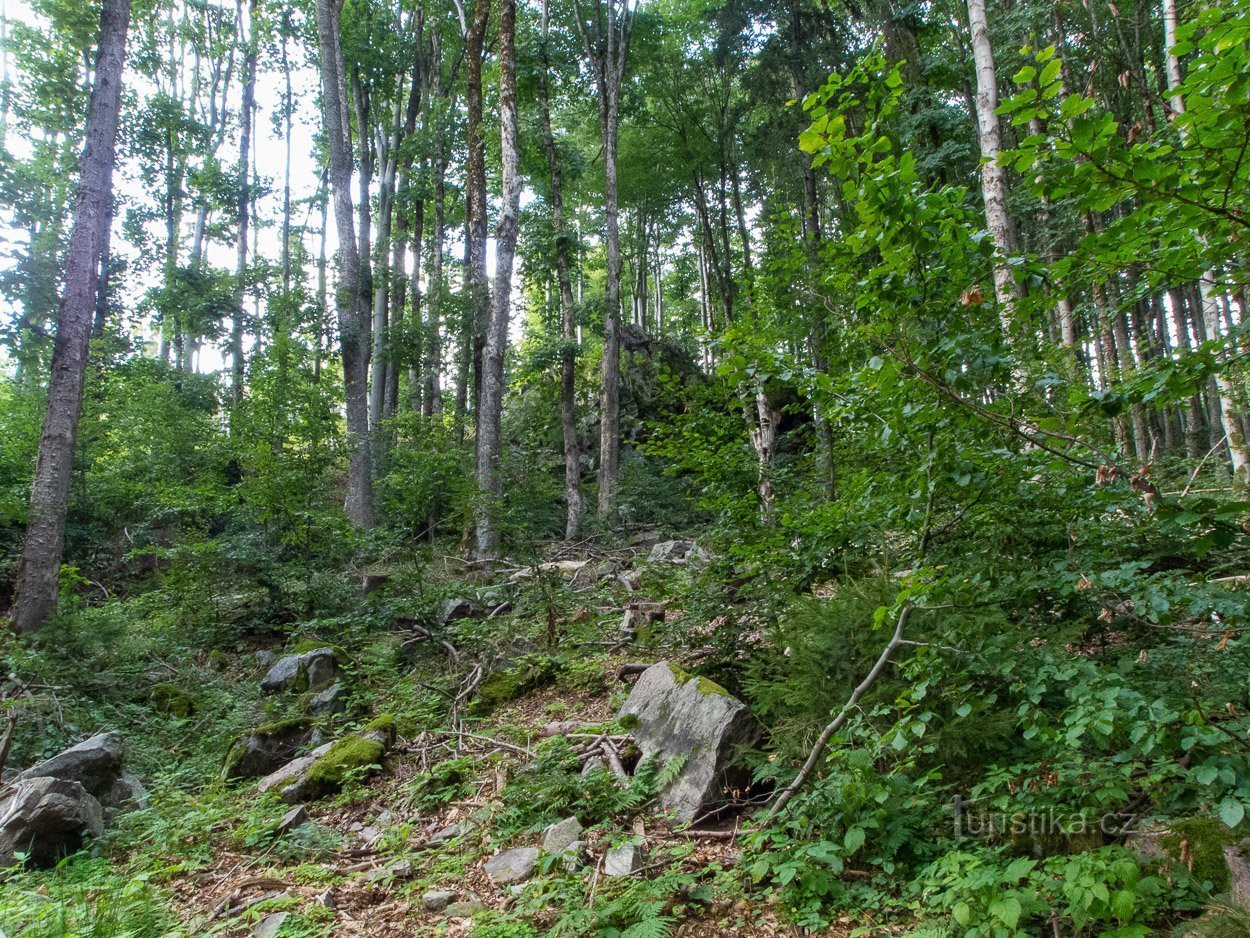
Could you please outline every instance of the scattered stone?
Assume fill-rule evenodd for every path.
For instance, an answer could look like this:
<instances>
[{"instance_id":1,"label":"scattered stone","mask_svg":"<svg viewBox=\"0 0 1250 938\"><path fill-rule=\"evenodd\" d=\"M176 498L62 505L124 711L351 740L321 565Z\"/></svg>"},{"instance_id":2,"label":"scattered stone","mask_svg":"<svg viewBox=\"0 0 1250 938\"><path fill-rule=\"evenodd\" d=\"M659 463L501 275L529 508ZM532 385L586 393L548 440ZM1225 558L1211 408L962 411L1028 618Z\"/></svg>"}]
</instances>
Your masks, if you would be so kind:
<instances>
[{"instance_id":1,"label":"scattered stone","mask_svg":"<svg viewBox=\"0 0 1250 938\"><path fill-rule=\"evenodd\" d=\"M292 914L288 911L283 911L270 914L260 921L254 931L254 938L276 938L287 918Z\"/></svg>"},{"instance_id":2,"label":"scattered stone","mask_svg":"<svg viewBox=\"0 0 1250 938\"><path fill-rule=\"evenodd\" d=\"M549 854L558 855L564 854L572 844L579 841L583 830L582 826L576 817L569 817L559 822L551 825L545 829L542 840L542 850Z\"/></svg>"},{"instance_id":3,"label":"scattered stone","mask_svg":"<svg viewBox=\"0 0 1250 938\"><path fill-rule=\"evenodd\" d=\"M485 871L488 877L495 886L505 886L526 881L532 876L538 860L539 852L536 848L522 847L508 850L491 858L485 865Z\"/></svg>"},{"instance_id":4,"label":"scattered stone","mask_svg":"<svg viewBox=\"0 0 1250 938\"><path fill-rule=\"evenodd\" d=\"M708 563L711 558L709 553L692 541L680 540L671 540L658 543L653 546L648 557L648 563L693 564L702 565Z\"/></svg>"},{"instance_id":5,"label":"scattered stone","mask_svg":"<svg viewBox=\"0 0 1250 938\"><path fill-rule=\"evenodd\" d=\"M262 649L255 652L254 657L256 663L258 667L268 670L278 659L278 655L272 651L267 649Z\"/></svg>"},{"instance_id":6,"label":"scattered stone","mask_svg":"<svg viewBox=\"0 0 1250 938\"><path fill-rule=\"evenodd\" d=\"M425 845L431 847L444 845L466 834L472 830L473 826L469 821L462 821L444 826L430 836Z\"/></svg>"},{"instance_id":7,"label":"scattered stone","mask_svg":"<svg viewBox=\"0 0 1250 938\"><path fill-rule=\"evenodd\" d=\"M620 640L626 642L632 642L641 637L645 641L650 639L651 624L664 621L664 604L655 602L633 602L626 606L620 629Z\"/></svg>"},{"instance_id":8,"label":"scattered stone","mask_svg":"<svg viewBox=\"0 0 1250 938\"><path fill-rule=\"evenodd\" d=\"M308 744L311 738L311 726L308 720L300 718L263 725L236 739L224 759L222 775L225 780L260 777L270 774L289 762L301 748Z\"/></svg>"},{"instance_id":9,"label":"scattered stone","mask_svg":"<svg viewBox=\"0 0 1250 938\"><path fill-rule=\"evenodd\" d=\"M302 806L298 806L288 810L279 823L277 830L278 835L284 835L301 826L308 823L310 819L306 808Z\"/></svg>"},{"instance_id":10,"label":"scattered stone","mask_svg":"<svg viewBox=\"0 0 1250 938\"><path fill-rule=\"evenodd\" d=\"M445 600L440 604L436 619L439 626L444 626L453 621L469 618L481 618L485 616L486 610L482 605L473 600L461 597Z\"/></svg>"},{"instance_id":11,"label":"scattered stone","mask_svg":"<svg viewBox=\"0 0 1250 938\"><path fill-rule=\"evenodd\" d=\"M269 693L290 689L301 691L317 692L330 686L339 677L335 649L328 647L322 647L296 654L286 655L275 662L261 681L261 688Z\"/></svg>"},{"instance_id":12,"label":"scattered stone","mask_svg":"<svg viewBox=\"0 0 1250 938\"><path fill-rule=\"evenodd\" d=\"M87 835L100 835L104 826L103 810L99 802L79 781L48 776L37 776L17 779L10 793L0 801L0 868L15 864L17 852L27 854L29 864L39 867L54 866L61 857L80 849Z\"/></svg>"},{"instance_id":13,"label":"scattered stone","mask_svg":"<svg viewBox=\"0 0 1250 938\"><path fill-rule=\"evenodd\" d=\"M369 882L374 883L385 881L395 881L408 880L415 877L416 871L411 860L403 859L373 871L369 876Z\"/></svg>"},{"instance_id":14,"label":"scattered stone","mask_svg":"<svg viewBox=\"0 0 1250 938\"><path fill-rule=\"evenodd\" d=\"M644 855L642 847L634 842L619 845L608 850L604 862L603 870L605 875L615 877L630 876L635 874L642 868Z\"/></svg>"},{"instance_id":15,"label":"scattered stone","mask_svg":"<svg viewBox=\"0 0 1250 938\"><path fill-rule=\"evenodd\" d=\"M347 691L342 681L337 681L320 692L312 694L307 698L306 705L307 712L314 717L318 717L345 713L347 709Z\"/></svg>"},{"instance_id":16,"label":"scattered stone","mask_svg":"<svg viewBox=\"0 0 1250 938\"><path fill-rule=\"evenodd\" d=\"M394 823L395 819L390 811L384 809L378 816L372 824L360 830L359 835L365 846L373 846Z\"/></svg>"},{"instance_id":17,"label":"scattered stone","mask_svg":"<svg viewBox=\"0 0 1250 938\"><path fill-rule=\"evenodd\" d=\"M567 872L575 872L582 864L583 858L585 855L585 843L580 840L576 840L565 848L560 854L562 864Z\"/></svg>"},{"instance_id":18,"label":"scattered stone","mask_svg":"<svg viewBox=\"0 0 1250 938\"><path fill-rule=\"evenodd\" d=\"M724 803L726 789L748 781L740 765L741 751L759 740L760 727L746 706L707 678L692 676L666 661L649 667L638 679L617 718L630 727L644 758L657 758L666 762L685 755L685 763L675 779L660 793L660 803L681 822L689 822Z\"/></svg>"},{"instance_id":19,"label":"scattered stone","mask_svg":"<svg viewBox=\"0 0 1250 938\"><path fill-rule=\"evenodd\" d=\"M431 912L440 912L448 908L457 898L457 892L446 890L430 890L423 895L422 902L425 909Z\"/></svg>"},{"instance_id":20,"label":"scattered stone","mask_svg":"<svg viewBox=\"0 0 1250 938\"><path fill-rule=\"evenodd\" d=\"M148 797L146 789L136 775L128 770L124 769L109 789L96 796L104 809L106 824L111 824L119 815L135 810L146 808L148 804Z\"/></svg>"},{"instance_id":21,"label":"scattered stone","mask_svg":"<svg viewBox=\"0 0 1250 938\"><path fill-rule=\"evenodd\" d=\"M337 906L337 901L332 887L327 889L322 893L316 897L314 901L319 905L330 910L334 910Z\"/></svg>"},{"instance_id":22,"label":"scattered stone","mask_svg":"<svg viewBox=\"0 0 1250 938\"><path fill-rule=\"evenodd\" d=\"M446 915L451 918L470 918L481 912L486 910L486 906L481 900L474 898L454 903L448 906L445 911Z\"/></svg>"}]
</instances>

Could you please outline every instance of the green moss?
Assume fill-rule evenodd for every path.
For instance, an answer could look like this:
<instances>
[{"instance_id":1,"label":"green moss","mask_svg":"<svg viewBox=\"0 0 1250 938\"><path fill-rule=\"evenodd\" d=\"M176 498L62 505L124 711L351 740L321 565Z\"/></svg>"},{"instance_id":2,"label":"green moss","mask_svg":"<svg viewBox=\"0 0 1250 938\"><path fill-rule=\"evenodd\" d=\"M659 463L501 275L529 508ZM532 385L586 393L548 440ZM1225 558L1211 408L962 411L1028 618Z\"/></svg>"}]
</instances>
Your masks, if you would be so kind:
<instances>
[{"instance_id":1,"label":"green moss","mask_svg":"<svg viewBox=\"0 0 1250 938\"><path fill-rule=\"evenodd\" d=\"M679 685L683 685L692 680L696 680L696 688L701 695L726 696L730 696L727 690L720 685L703 676L693 675L676 665L669 663L669 668L673 675L675 682Z\"/></svg>"},{"instance_id":2,"label":"green moss","mask_svg":"<svg viewBox=\"0 0 1250 938\"><path fill-rule=\"evenodd\" d=\"M380 764L386 748L382 743L353 734L338 741L319 759L309 769L303 786L309 797L320 797L340 790L353 772L359 769Z\"/></svg>"},{"instance_id":3,"label":"green moss","mask_svg":"<svg viewBox=\"0 0 1250 938\"><path fill-rule=\"evenodd\" d=\"M363 727L360 731L361 736L373 733L382 733L390 743L394 741L397 731L396 717L388 713L378 715Z\"/></svg>"},{"instance_id":4,"label":"green moss","mask_svg":"<svg viewBox=\"0 0 1250 938\"><path fill-rule=\"evenodd\" d=\"M525 661L515 667L491 673L479 685L477 696L468 709L471 715L479 716L488 714L504 704L520 698L549 683L554 679L556 667L550 658L536 657Z\"/></svg>"},{"instance_id":5,"label":"green moss","mask_svg":"<svg viewBox=\"0 0 1250 938\"><path fill-rule=\"evenodd\" d=\"M230 779L248 750L247 741L254 737L273 739L305 732L311 728L311 721L301 717L276 721L258 727L237 737L232 744L224 759L222 772L223 778Z\"/></svg>"},{"instance_id":6,"label":"green moss","mask_svg":"<svg viewBox=\"0 0 1250 938\"><path fill-rule=\"evenodd\" d=\"M1182 859L1182 845L1185 862L1197 881L1211 883L1211 892L1217 895L1226 891L1231 885L1230 871L1224 855L1224 848L1233 842L1232 834L1219 822L1210 818L1193 818L1173 825L1172 831L1160 838L1160 846L1173 861L1180 863Z\"/></svg>"},{"instance_id":7,"label":"green moss","mask_svg":"<svg viewBox=\"0 0 1250 938\"><path fill-rule=\"evenodd\" d=\"M188 692L174 685L166 683L161 683L153 686L149 693L149 700L157 710L179 717L189 717L196 711L196 699Z\"/></svg>"}]
</instances>

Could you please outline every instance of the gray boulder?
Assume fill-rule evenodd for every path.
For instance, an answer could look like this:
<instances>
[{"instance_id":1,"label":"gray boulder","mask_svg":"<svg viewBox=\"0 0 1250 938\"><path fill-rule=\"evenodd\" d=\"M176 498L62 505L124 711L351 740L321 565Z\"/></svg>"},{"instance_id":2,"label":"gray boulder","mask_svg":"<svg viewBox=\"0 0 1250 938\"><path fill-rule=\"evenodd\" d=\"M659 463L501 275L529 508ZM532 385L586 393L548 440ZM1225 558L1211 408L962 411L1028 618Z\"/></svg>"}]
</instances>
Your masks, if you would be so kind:
<instances>
[{"instance_id":1,"label":"gray boulder","mask_svg":"<svg viewBox=\"0 0 1250 938\"><path fill-rule=\"evenodd\" d=\"M20 773L17 781L46 777L78 782L90 794L97 798L111 790L123 771L124 745L121 735L115 732L106 732L91 737Z\"/></svg>"},{"instance_id":2,"label":"gray boulder","mask_svg":"<svg viewBox=\"0 0 1250 938\"><path fill-rule=\"evenodd\" d=\"M310 695L306 702L307 712L312 716L316 717L341 714L347 711L347 691L345 686L341 681L337 681L330 686L319 692Z\"/></svg>"},{"instance_id":3,"label":"gray boulder","mask_svg":"<svg viewBox=\"0 0 1250 938\"><path fill-rule=\"evenodd\" d=\"M631 731L645 758L655 758L666 764L672 759L685 756L685 763L675 779L660 794L660 802L681 822L688 823L725 803L725 789L747 781L740 764L741 751L757 742L761 728L746 706L707 678L696 677L667 662L660 662L642 673L617 717L625 725L632 725Z\"/></svg>"},{"instance_id":4,"label":"gray boulder","mask_svg":"<svg viewBox=\"0 0 1250 938\"><path fill-rule=\"evenodd\" d=\"M576 817L570 817L549 826L544 830L541 847L544 852L555 855L563 855L572 844L579 841L583 830L582 826Z\"/></svg>"},{"instance_id":5,"label":"gray boulder","mask_svg":"<svg viewBox=\"0 0 1250 938\"><path fill-rule=\"evenodd\" d=\"M441 912L457 899L457 893L449 890L430 890L423 894L422 901L423 907L429 912Z\"/></svg>"},{"instance_id":6,"label":"gray boulder","mask_svg":"<svg viewBox=\"0 0 1250 938\"><path fill-rule=\"evenodd\" d=\"M0 803L0 868L13 865L19 852L27 855L30 864L41 867L53 866L64 855L80 849L86 837L101 834L104 825L103 810L98 800L77 781L46 776L40 776L17 781L11 791Z\"/></svg>"},{"instance_id":7,"label":"gray boulder","mask_svg":"<svg viewBox=\"0 0 1250 938\"><path fill-rule=\"evenodd\" d=\"M643 868L644 854L643 849L640 845L631 842L619 845L608 850L604 860L603 870L605 875L615 877L632 876Z\"/></svg>"},{"instance_id":8,"label":"gray boulder","mask_svg":"<svg viewBox=\"0 0 1250 938\"><path fill-rule=\"evenodd\" d=\"M225 780L261 777L273 772L290 761L311 738L311 725L303 719L282 721L259 727L236 739L225 759L222 773Z\"/></svg>"},{"instance_id":9,"label":"gray boulder","mask_svg":"<svg viewBox=\"0 0 1250 938\"><path fill-rule=\"evenodd\" d=\"M280 911L269 915L259 922L254 931L254 938L277 938L285 922L292 913L288 911Z\"/></svg>"},{"instance_id":10,"label":"gray boulder","mask_svg":"<svg viewBox=\"0 0 1250 938\"><path fill-rule=\"evenodd\" d=\"M440 604L436 618L438 625L444 626L453 621L472 618L483 618L486 614L486 610L483 605L471 599L460 597L445 600Z\"/></svg>"},{"instance_id":11,"label":"gray boulder","mask_svg":"<svg viewBox=\"0 0 1250 938\"><path fill-rule=\"evenodd\" d=\"M703 565L709 562L711 558L709 553L692 541L680 540L671 540L658 543L653 546L648 556L648 563L661 563Z\"/></svg>"},{"instance_id":12,"label":"gray boulder","mask_svg":"<svg viewBox=\"0 0 1250 938\"><path fill-rule=\"evenodd\" d=\"M329 742L290 762L263 778L258 785L258 791L263 793L272 790L277 790L286 801L297 801L298 787L313 765L333 747L334 743Z\"/></svg>"},{"instance_id":13,"label":"gray boulder","mask_svg":"<svg viewBox=\"0 0 1250 938\"><path fill-rule=\"evenodd\" d=\"M333 684L339 675L334 648L324 647L297 654L283 656L274 663L261 681L261 688L269 693L290 689L314 692L321 691Z\"/></svg>"},{"instance_id":14,"label":"gray boulder","mask_svg":"<svg viewBox=\"0 0 1250 938\"><path fill-rule=\"evenodd\" d=\"M491 858L485 865L485 872L495 886L505 886L524 882L532 876L538 860L539 852L537 848L523 847L506 851Z\"/></svg>"}]
</instances>

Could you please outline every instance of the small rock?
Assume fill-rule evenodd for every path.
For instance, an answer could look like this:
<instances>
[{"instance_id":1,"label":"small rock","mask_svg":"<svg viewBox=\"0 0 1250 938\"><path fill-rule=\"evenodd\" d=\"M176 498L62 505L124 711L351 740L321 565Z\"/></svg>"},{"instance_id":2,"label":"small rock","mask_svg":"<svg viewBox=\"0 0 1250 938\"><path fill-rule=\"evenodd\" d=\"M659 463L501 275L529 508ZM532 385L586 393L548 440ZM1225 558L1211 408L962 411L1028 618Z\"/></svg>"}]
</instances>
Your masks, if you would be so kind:
<instances>
[{"instance_id":1,"label":"small rock","mask_svg":"<svg viewBox=\"0 0 1250 938\"><path fill-rule=\"evenodd\" d=\"M414 865L410 860L404 859L395 862L385 867L373 871L368 878L370 882L395 881L412 879L416 873Z\"/></svg>"},{"instance_id":2,"label":"small rock","mask_svg":"<svg viewBox=\"0 0 1250 938\"><path fill-rule=\"evenodd\" d=\"M573 872L581 866L583 858L585 854L585 846L584 842L580 840L576 840L565 848L561 853L561 861L566 871Z\"/></svg>"},{"instance_id":3,"label":"small rock","mask_svg":"<svg viewBox=\"0 0 1250 938\"><path fill-rule=\"evenodd\" d=\"M310 741L311 735L309 721L300 719L282 721L259 727L235 740L224 761L222 773L224 779L263 777L275 771L290 761L302 747Z\"/></svg>"},{"instance_id":4,"label":"small rock","mask_svg":"<svg viewBox=\"0 0 1250 938\"><path fill-rule=\"evenodd\" d=\"M485 872L495 886L504 886L526 881L532 876L538 860L539 852L536 848L524 847L508 850L489 859L485 866Z\"/></svg>"},{"instance_id":5,"label":"small rock","mask_svg":"<svg viewBox=\"0 0 1250 938\"><path fill-rule=\"evenodd\" d=\"M148 804L148 793L138 777L128 770L124 770L108 790L97 796L104 810L106 824L112 823L118 815L131 811L146 808Z\"/></svg>"},{"instance_id":6,"label":"small rock","mask_svg":"<svg viewBox=\"0 0 1250 938\"><path fill-rule=\"evenodd\" d=\"M259 923L254 931L254 938L276 938L283 925L291 913L287 910L273 913L267 916Z\"/></svg>"},{"instance_id":7,"label":"small rock","mask_svg":"<svg viewBox=\"0 0 1250 938\"><path fill-rule=\"evenodd\" d=\"M478 899L473 898L449 905L445 910L446 915L451 918L469 918L483 911L487 908L485 904Z\"/></svg>"},{"instance_id":8,"label":"small rock","mask_svg":"<svg viewBox=\"0 0 1250 938\"><path fill-rule=\"evenodd\" d=\"M442 626L456 620L468 618L482 618L486 613L485 608L480 604L472 600L462 597L446 600L441 603L437 615L437 623Z\"/></svg>"},{"instance_id":9,"label":"small rock","mask_svg":"<svg viewBox=\"0 0 1250 938\"><path fill-rule=\"evenodd\" d=\"M430 890L425 893L422 898L423 905L426 910L432 912L439 912L444 910L456 900L457 896L457 892L446 890Z\"/></svg>"},{"instance_id":10,"label":"small rock","mask_svg":"<svg viewBox=\"0 0 1250 938\"><path fill-rule=\"evenodd\" d=\"M633 641L638 637L640 632L644 633L643 638L649 638L648 632L652 623L663 622L664 618L664 604L655 602L635 602L627 605L620 628L620 636L622 641Z\"/></svg>"},{"instance_id":11,"label":"small rock","mask_svg":"<svg viewBox=\"0 0 1250 938\"><path fill-rule=\"evenodd\" d=\"M583 830L582 826L576 817L569 817L559 822L551 825L545 829L542 840L542 850L549 854L558 855L563 854L571 845L579 840Z\"/></svg>"},{"instance_id":12,"label":"small rock","mask_svg":"<svg viewBox=\"0 0 1250 938\"><path fill-rule=\"evenodd\" d=\"M63 856L79 849L87 835L99 835L103 830L103 810L98 800L78 781L44 776L17 780L8 796L0 801L0 867L7 867L15 862L17 852L26 853L31 864L40 867L52 866Z\"/></svg>"},{"instance_id":13,"label":"small rock","mask_svg":"<svg viewBox=\"0 0 1250 938\"><path fill-rule=\"evenodd\" d=\"M278 835L284 835L297 828L309 822L309 816L306 808L302 805L290 809L282 818L277 828Z\"/></svg>"},{"instance_id":14,"label":"small rock","mask_svg":"<svg viewBox=\"0 0 1250 938\"><path fill-rule=\"evenodd\" d=\"M337 679L338 671L334 648L324 647L297 654L286 655L273 664L261 682L261 688L271 693L291 688L315 693L328 687Z\"/></svg>"},{"instance_id":15,"label":"small rock","mask_svg":"<svg viewBox=\"0 0 1250 938\"><path fill-rule=\"evenodd\" d=\"M345 713L347 708L347 691L342 681L337 681L321 691L310 695L307 699L306 706L307 712L312 716L317 717Z\"/></svg>"},{"instance_id":16,"label":"small rock","mask_svg":"<svg viewBox=\"0 0 1250 938\"><path fill-rule=\"evenodd\" d=\"M338 904L332 887L327 889L316 897L314 901L319 905L330 910L334 910Z\"/></svg>"},{"instance_id":17,"label":"small rock","mask_svg":"<svg viewBox=\"0 0 1250 938\"><path fill-rule=\"evenodd\" d=\"M374 571L362 573L361 594L367 596L379 591L390 582L391 576L389 572L379 571Z\"/></svg>"},{"instance_id":18,"label":"small rock","mask_svg":"<svg viewBox=\"0 0 1250 938\"><path fill-rule=\"evenodd\" d=\"M427 846L440 846L458 838L472 830L473 825L466 821L462 821L444 826L429 837L425 844Z\"/></svg>"},{"instance_id":19,"label":"small rock","mask_svg":"<svg viewBox=\"0 0 1250 938\"><path fill-rule=\"evenodd\" d=\"M317 760L329 751L334 743L325 743L304 756L293 760L262 779L258 786L258 791L263 793L277 788L284 795L293 785L297 784Z\"/></svg>"},{"instance_id":20,"label":"small rock","mask_svg":"<svg viewBox=\"0 0 1250 938\"><path fill-rule=\"evenodd\" d=\"M255 652L254 659L258 667L268 670L278 660L278 656L273 651L266 649L262 649Z\"/></svg>"},{"instance_id":21,"label":"small rock","mask_svg":"<svg viewBox=\"0 0 1250 938\"><path fill-rule=\"evenodd\" d=\"M395 822L393 814L388 810L383 810L372 824L360 830L360 838L366 846L373 846Z\"/></svg>"},{"instance_id":22,"label":"small rock","mask_svg":"<svg viewBox=\"0 0 1250 938\"><path fill-rule=\"evenodd\" d=\"M603 871L605 875L617 877L634 875L643 867L643 852L642 847L634 843L626 843L610 849L605 856Z\"/></svg>"}]
</instances>

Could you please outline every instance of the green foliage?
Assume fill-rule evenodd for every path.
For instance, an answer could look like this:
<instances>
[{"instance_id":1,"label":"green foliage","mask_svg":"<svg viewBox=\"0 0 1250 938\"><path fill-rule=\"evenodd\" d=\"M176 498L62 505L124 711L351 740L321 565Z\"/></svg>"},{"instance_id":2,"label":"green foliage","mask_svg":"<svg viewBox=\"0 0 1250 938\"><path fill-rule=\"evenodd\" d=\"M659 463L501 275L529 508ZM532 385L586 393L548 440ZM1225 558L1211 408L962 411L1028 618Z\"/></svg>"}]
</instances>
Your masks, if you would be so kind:
<instances>
[{"instance_id":1,"label":"green foliage","mask_svg":"<svg viewBox=\"0 0 1250 938\"><path fill-rule=\"evenodd\" d=\"M68 935L84 938L160 938L169 932L175 921L164 899L152 884L150 875L140 874L127 881L118 877L104 858L90 860L77 856L66 859L53 874L36 877L21 873L9 877L0 893L0 925L16 934L38 938L63 938Z\"/></svg>"}]
</instances>

